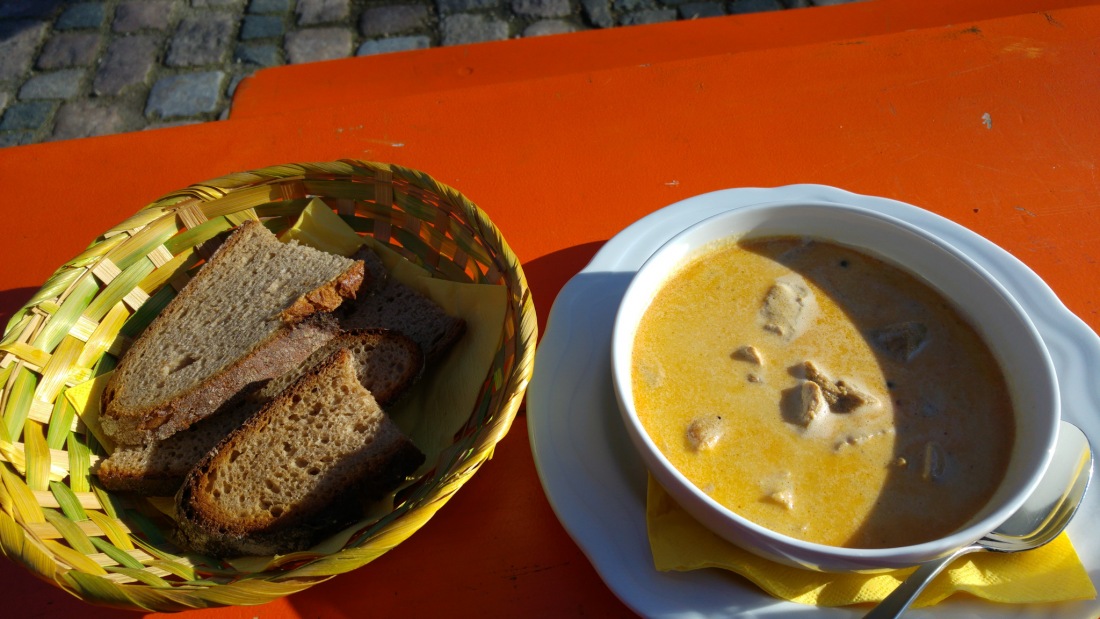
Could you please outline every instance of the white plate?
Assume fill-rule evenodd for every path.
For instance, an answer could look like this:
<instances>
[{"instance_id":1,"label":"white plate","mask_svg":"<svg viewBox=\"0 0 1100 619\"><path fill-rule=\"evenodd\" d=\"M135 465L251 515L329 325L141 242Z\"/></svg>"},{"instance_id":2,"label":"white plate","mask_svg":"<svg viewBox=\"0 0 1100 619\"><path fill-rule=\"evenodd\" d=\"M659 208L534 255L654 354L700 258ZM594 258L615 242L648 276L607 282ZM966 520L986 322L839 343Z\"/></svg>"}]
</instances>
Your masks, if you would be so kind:
<instances>
[{"instance_id":1,"label":"white plate","mask_svg":"<svg viewBox=\"0 0 1100 619\"><path fill-rule=\"evenodd\" d=\"M852 204L884 212L924 228L954 245L990 271L1022 303L1041 333L1057 368L1065 418L1081 427L1096 448L1100 448L1100 383L1089 375L1100 366L1100 338L1062 304L1046 284L1024 264L984 238L938 215L894 200L859 195L820 185L795 185L770 189L732 189L705 194L668 206L632 224L604 245L590 263L561 289L554 303L538 351L526 403L530 442L541 483L558 518L609 587L629 608L650 617L859 617L866 609L818 608L776 600L735 574L716 569L664 574L653 568L645 527L645 469L629 443L616 406L610 373L610 336L615 313L631 277L650 254L677 233L707 216L750 204L798 199ZM929 609L912 611L907 617L1089 617L1100 617L1100 600L1049 605L996 605L957 596ZM1068 532L1094 584L1100 583L1100 533L1093 524L1100 518L1100 491L1090 491Z\"/></svg>"}]
</instances>

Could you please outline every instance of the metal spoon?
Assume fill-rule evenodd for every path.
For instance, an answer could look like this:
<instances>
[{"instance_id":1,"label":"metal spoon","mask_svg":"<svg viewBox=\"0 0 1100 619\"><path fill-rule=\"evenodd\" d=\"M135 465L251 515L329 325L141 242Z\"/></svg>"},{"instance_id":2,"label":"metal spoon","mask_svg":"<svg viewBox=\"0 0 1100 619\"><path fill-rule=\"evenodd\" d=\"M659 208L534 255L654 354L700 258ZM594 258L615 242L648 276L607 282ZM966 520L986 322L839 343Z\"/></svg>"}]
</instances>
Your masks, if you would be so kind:
<instances>
[{"instance_id":1,"label":"metal spoon","mask_svg":"<svg viewBox=\"0 0 1100 619\"><path fill-rule=\"evenodd\" d=\"M1055 539L1069 523L1081 502L1091 479L1093 464L1093 455L1088 439L1079 428L1068 422L1062 420L1054 455L1037 489L1025 502L1021 508L999 527L976 542L942 558L922 565L877 606L866 615L864 619L879 619L899 617L926 586L946 567L961 555L976 551L1015 552L1037 548Z\"/></svg>"}]
</instances>

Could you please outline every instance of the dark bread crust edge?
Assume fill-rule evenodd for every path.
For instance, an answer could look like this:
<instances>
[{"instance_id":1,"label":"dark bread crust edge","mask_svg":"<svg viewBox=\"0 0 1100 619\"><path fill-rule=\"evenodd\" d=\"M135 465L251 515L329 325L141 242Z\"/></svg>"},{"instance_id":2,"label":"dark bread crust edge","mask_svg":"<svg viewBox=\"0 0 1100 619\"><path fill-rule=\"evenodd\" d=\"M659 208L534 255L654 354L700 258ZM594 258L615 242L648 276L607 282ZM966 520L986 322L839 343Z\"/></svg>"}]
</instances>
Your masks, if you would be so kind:
<instances>
[{"instance_id":1,"label":"dark bread crust edge","mask_svg":"<svg viewBox=\"0 0 1100 619\"><path fill-rule=\"evenodd\" d=\"M121 445L134 445L165 438L215 411L238 392L240 388L257 380L273 378L305 359L316 347L310 348L294 362L281 364L271 355L283 355L291 352L290 347L299 345L296 336L285 342L285 337L303 335L292 327L313 314L333 311L346 299L352 299L363 284L365 269L363 261L354 261L345 272L318 288L302 296L280 315L287 324L244 357L217 374L164 403L140 409L121 409L116 404L119 392L127 387L119 382L134 356L124 354L102 394L100 424L105 434ZM134 346L146 346L157 333L158 325L183 307L189 295L188 291L203 285L210 266L241 240L252 227L264 225L258 221L250 220L241 224L214 253L208 262L148 327ZM306 338L300 342L309 346ZM235 373L240 376L226 376Z\"/></svg>"},{"instance_id":2,"label":"dark bread crust edge","mask_svg":"<svg viewBox=\"0 0 1100 619\"><path fill-rule=\"evenodd\" d=\"M275 555L304 550L317 543L340 527L353 523L362 515L364 506L393 490L424 462L426 456L406 438L392 445L388 453L367 463L357 474L359 481L327 503L314 501L304 509L298 510L293 518L278 520L263 529L250 529L238 522L224 522L208 511L209 499L201 490L202 484L212 471L217 470L237 442L264 431L278 405L309 386L316 376L337 363L344 363L351 353L345 349L337 351L327 360L316 365L262 409L224 439L191 470L176 495L177 528L181 543L195 551L217 557Z\"/></svg>"},{"instance_id":3,"label":"dark bread crust edge","mask_svg":"<svg viewBox=\"0 0 1100 619\"><path fill-rule=\"evenodd\" d=\"M345 299L354 299L364 280L365 274L365 268L362 261L355 261L344 273L322 286L301 296L288 308L281 313L281 318L287 322L297 322L317 312L331 312L341 305Z\"/></svg>"},{"instance_id":4,"label":"dark bread crust edge","mask_svg":"<svg viewBox=\"0 0 1100 619\"><path fill-rule=\"evenodd\" d=\"M285 325L264 342L221 372L209 377L186 392L160 406L148 408L141 416L122 416L103 414L100 421L103 431L122 445L135 445L164 439L215 413L223 406L230 405L251 386L279 375L297 366L314 351L337 335L338 327L328 315L321 316L293 325ZM105 411L114 397L113 380L108 383L103 395Z\"/></svg>"}]
</instances>

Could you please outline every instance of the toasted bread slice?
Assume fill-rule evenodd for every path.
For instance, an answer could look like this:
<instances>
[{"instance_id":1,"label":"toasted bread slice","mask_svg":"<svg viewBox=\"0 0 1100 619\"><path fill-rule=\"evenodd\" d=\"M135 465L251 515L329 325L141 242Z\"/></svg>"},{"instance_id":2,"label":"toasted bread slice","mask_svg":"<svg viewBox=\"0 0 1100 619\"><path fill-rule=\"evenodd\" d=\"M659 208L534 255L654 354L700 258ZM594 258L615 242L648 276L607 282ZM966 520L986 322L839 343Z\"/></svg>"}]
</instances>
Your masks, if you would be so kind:
<instances>
[{"instance_id":1,"label":"toasted bread slice","mask_svg":"<svg viewBox=\"0 0 1100 619\"><path fill-rule=\"evenodd\" d=\"M407 391L420 375L424 364L420 347L409 338L396 332L380 330L367 330L341 334L313 353L303 364L280 377L275 378L240 402L163 440L145 445L120 447L99 465L96 472L101 482L108 490L133 492L151 496L172 496L178 491L187 473L214 447L248 418L313 367L329 358L336 350L345 349L350 351L357 362L357 372L360 383L370 391L380 406L387 407Z\"/></svg>"},{"instance_id":2,"label":"toasted bread slice","mask_svg":"<svg viewBox=\"0 0 1100 619\"><path fill-rule=\"evenodd\" d=\"M101 424L103 431L120 445L135 445L161 440L214 413L250 385L278 376L294 367L335 334L332 330L301 322L312 314L332 311L361 286L364 275L363 263L293 243L282 243L258 221L249 221L240 226L132 345L124 355L104 391Z\"/></svg>"},{"instance_id":3,"label":"toasted bread slice","mask_svg":"<svg viewBox=\"0 0 1100 619\"><path fill-rule=\"evenodd\" d=\"M180 541L194 551L218 557L280 554L307 549L334 531L362 517L364 505L392 491L425 460L423 455L380 408L370 392L359 383L353 355L344 348L304 375L208 453L188 475L176 498Z\"/></svg>"},{"instance_id":4,"label":"toasted bread slice","mask_svg":"<svg viewBox=\"0 0 1100 619\"><path fill-rule=\"evenodd\" d=\"M344 306L339 313L340 324L345 329L382 328L398 331L409 336L423 348L427 363L431 364L445 354L465 334L466 324L463 319L449 315L430 298L389 276L377 254L368 248L363 248L352 257L364 262L366 272L373 275L359 292L355 301Z\"/></svg>"}]
</instances>

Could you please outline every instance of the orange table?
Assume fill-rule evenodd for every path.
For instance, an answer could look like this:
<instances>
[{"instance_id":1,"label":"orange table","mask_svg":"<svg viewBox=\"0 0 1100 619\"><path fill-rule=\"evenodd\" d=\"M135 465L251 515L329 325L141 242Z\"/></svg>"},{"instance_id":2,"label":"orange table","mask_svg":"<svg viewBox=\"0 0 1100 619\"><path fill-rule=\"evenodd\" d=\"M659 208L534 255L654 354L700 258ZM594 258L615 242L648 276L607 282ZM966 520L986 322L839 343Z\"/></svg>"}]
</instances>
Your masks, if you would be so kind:
<instances>
[{"instance_id":1,"label":"orange table","mask_svg":"<svg viewBox=\"0 0 1100 619\"><path fill-rule=\"evenodd\" d=\"M524 265L542 322L560 288L607 239L639 217L685 197L726 187L821 183L917 204L955 220L1006 248L1036 271L1093 330L1100 328L1098 251L1100 119L1100 5L1012 15L977 22L864 32L852 40L810 39L799 45L745 50L735 54L674 55L662 62L583 65L470 85L393 94L362 103L352 100L306 101L296 113L272 113L270 107L223 122L0 150L6 229L0 252L0 319L19 307L60 263L79 252L94 236L166 192L196 181L277 163L350 157L383 160L423 170L466 193L493 218ZM522 413L492 459L419 533L368 566L264 607L191 611L186 617L351 617L365 614L417 616L625 616L631 613L610 593L557 522L538 484ZM0 563L0 594L8 605L17 599L32 616L119 616L120 612L83 605L5 561ZM553 65L553 50L572 49L568 37L533 57ZM696 26L682 22L653 29L654 36ZM822 11L823 29L842 32L828 17L845 11Z\"/></svg>"},{"instance_id":2,"label":"orange table","mask_svg":"<svg viewBox=\"0 0 1100 619\"><path fill-rule=\"evenodd\" d=\"M382 99L623 67L833 41L849 40L898 32L1092 4L1094 0L920 0L874 0L803 10L769 11L721 19L703 19L685 23L586 31L572 34L565 45L559 37L536 37L466 46L439 47L408 54L388 54L266 69L243 81L236 90L230 116L235 119L350 104L362 105Z\"/></svg>"}]
</instances>

